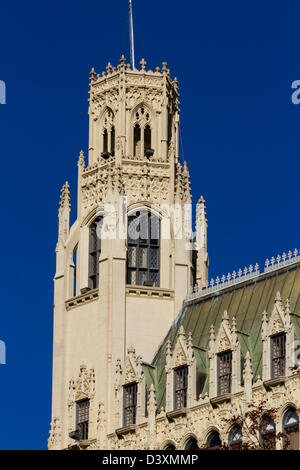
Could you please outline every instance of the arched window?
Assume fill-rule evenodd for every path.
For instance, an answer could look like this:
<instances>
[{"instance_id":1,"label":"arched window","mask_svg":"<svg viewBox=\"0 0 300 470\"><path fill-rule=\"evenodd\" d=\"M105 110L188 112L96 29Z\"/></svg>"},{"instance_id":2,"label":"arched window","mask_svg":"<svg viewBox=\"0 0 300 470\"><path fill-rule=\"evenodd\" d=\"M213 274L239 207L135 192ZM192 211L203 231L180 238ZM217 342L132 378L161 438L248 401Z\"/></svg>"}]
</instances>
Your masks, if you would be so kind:
<instances>
[{"instance_id":1,"label":"arched window","mask_svg":"<svg viewBox=\"0 0 300 470\"><path fill-rule=\"evenodd\" d=\"M92 290L99 286L99 259L101 251L101 230L103 221L102 217L98 217L98 218L94 220L90 227L89 234L89 286Z\"/></svg>"},{"instance_id":2,"label":"arched window","mask_svg":"<svg viewBox=\"0 0 300 470\"><path fill-rule=\"evenodd\" d=\"M171 450L176 450L176 447L172 444L168 444L164 449L164 450L168 450L173 451Z\"/></svg>"},{"instance_id":3,"label":"arched window","mask_svg":"<svg viewBox=\"0 0 300 470\"><path fill-rule=\"evenodd\" d=\"M271 374L272 378L280 377L281 376L285 376L286 360L286 333L281 333L271 337L271 362L272 360Z\"/></svg>"},{"instance_id":4,"label":"arched window","mask_svg":"<svg viewBox=\"0 0 300 470\"><path fill-rule=\"evenodd\" d=\"M102 148L102 156L106 158L109 156L108 154L114 155L115 147L115 134L114 115L113 111L109 108L107 108L103 118L103 124L102 133L103 137ZM105 157L103 154L107 154L106 155Z\"/></svg>"},{"instance_id":5,"label":"arched window","mask_svg":"<svg viewBox=\"0 0 300 470\"><path fill-rule=\"evenodd\" d=\"M226 351L218 355L218 361L217 365L218 369L218 395L222 395L224 394L231 393L232 371L232 351Z\"/></svg>"},{"instance_id":6,"label":"arched window","mask_svg":"<svg viewBox=\"0 0 300 470\"><path fill-rule=\"evenodd\" d=\"M108 134L107 129L104 129L103 136L103 152L108 152Z\"/></svg>"},{"instance_id":7,"label":"arched window","mask_svg":"<svg viewBox=\"0 0 300 470\"><path fill-rule=\"evenodd\" d=\"M299 450L299 419L296 409L291 408L284 413L283 422L283 431L285 435L283 441L284 448L286 448L289 450Z\"/></svg>"},{"instance_id":8,"label":"arched window","mask_svg":"<svg viewBox=\"0 0 300 470\"><path fill-rule=\"evenodd\" d=\"M134 128L134 156L139 156L140 158L141 140L141 130L139 125L137 123Z\"/></svg>"},{"instance_id":9,"label":"arched window","mask_svg":"<svg viewBox=\"0 0 300 470\"><path fill-rule=\"evenodd\" d=\"M111 155L114 156L115 150L115 128L116 127L112 126L111 131Z\"/></svg>"},{"instance_id":10,"label":"arched window","mask_svg":"<svg viewBox=\"0 0 300 470\"><path fill-rule=\"evenodd\" d=\"M147 153L147 151L151 150L151 129L149 125L147 125L145 126L144 135L144 155L148 154Z\"/></svg>"},{"instance_id":11,"label":"arched window","mask_svg":"<svg viewBox=\"0 0 300 470\"><path fill-rule=\"evenodd\" d=\"M211 450L216 450L220 448L221 446L221 442L219 434L217 431L214 431L210 433L207 439L206 447Z\"/></svg>"},{"instance_id":12,"label":"arched window","mask_svg":"<svg viewBox=\"0 0 300 470\"><path fill-rule=\"evenodd\" d=\"M133 148L134 156L141 158L145 156L148 158L153 155L154 151L151 147L152 140L151 131L151 115L149 111L142 105L136 112L134 117L133 142Z\"/></svg>"},{"instance_id":13,"label":"arched window","mask_svg":"<svg viewBox=\"0 0 300 470\"><path fill-rule=\"evenodd\" d=\"M132 384L125 385L124 388L123 392L124 394L123 398L124 402L123 415L123 420L124 426L127 426L132 425L136 423L136 419L137 397L137 383L130 383Z\"/></svg>"},{"instance_id":14,"label":"arched window","mask_svg":"<svg viewBox=\"0 0 300 470\"><path fill-rule=\"evenodd\" d=\"M276 447L276 429L274 421L271 417L267 416L265 416L262 420L260 427L260 444L263 450L274 450Z\"/></svg>"},{"instance_id":15,"label":"arched window","mask_svg":"<svg viewBox=\"0 0 300 470\"><path fill-rule=\"evenodd\" d=\"M77 245L74 249L73 253L73 257L74 273L73 292L73 296L76 296L77 284L77 251L78 247Z\"/></svg>"},{"instance_id":16,"label":"arched window","mask_svg":"<svg viewBox=\"0 0 300 470\"><path fill-rule=\"evenodd\" d=\"M128 217L128 236L127 259L127 284L136 285L144 285L148 286L159 287L160 283L160 222L159 218L149 212L144 210Z\"/></svg>"},{"instance_id":17,"label":"arched window","mask_svg":"<svg viewBox=\"0 0 300 470\"><path fill-rule=\"evenodd\" d=\"M185 446L185 449L183 450L188 450L190 451L197 450L199 449L197 441L195 438L190 438L187 442Z\"/></svg>"},{"instance_id":18,"label":"arched window","mask_svg":"<svg viewBox=\"0 0 300 470\"><path fill-rule=\"evenodd\" d=\"M229 443L229 448L233 450L239 450L241 449L242 441L242 430L240 425L236 424L231 430L229 434L228 445Z\"/></svg>"}]
</instances>

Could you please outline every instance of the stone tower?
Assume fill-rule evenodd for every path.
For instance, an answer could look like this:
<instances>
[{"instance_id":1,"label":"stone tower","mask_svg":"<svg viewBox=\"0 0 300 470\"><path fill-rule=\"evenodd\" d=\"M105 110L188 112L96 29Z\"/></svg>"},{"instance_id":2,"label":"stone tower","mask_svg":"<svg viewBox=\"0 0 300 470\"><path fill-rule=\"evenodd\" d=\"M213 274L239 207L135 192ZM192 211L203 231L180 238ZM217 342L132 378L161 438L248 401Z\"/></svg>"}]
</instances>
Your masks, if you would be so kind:
<instances>
[{"instance_id":1,"label":"stone tower","mask_svg":"<svg viewBox=\"0 0 300 470\"><path fill-rule=\"evenodd\" d=\"M68 182L64 185L61 193L54 296L53 400L49 449L64 449L72 446L78 411L75 405L85 398L89 398L89 419L88 444L101 440L100 434L107 435L116 429L114 379L118 360L123 360L133 346L137 356L150 363L181 308L183 300L196 282L206 279L207 260L206 241L199 244L197 266L193 266L190 204L191 200L189 174L186 162L179 164L178 135L179 131L178 84L176 79L172 80L166 63L152 71L146 69L146 61L140 61L140 70L132 70L123 55L118 66L114 67L109 63L101 75L92 70L90 74L89 109L89 146L87 163L81 150L78 162L78 210L76 222L70 227L70 195ZM206 225L203 221L204 209L199 208L198 240L206 240ZM137 239L127 231L130 223L140 235ZM142 237L141 228L145 222L148 231Z\"/></svg>"}]
</instances>

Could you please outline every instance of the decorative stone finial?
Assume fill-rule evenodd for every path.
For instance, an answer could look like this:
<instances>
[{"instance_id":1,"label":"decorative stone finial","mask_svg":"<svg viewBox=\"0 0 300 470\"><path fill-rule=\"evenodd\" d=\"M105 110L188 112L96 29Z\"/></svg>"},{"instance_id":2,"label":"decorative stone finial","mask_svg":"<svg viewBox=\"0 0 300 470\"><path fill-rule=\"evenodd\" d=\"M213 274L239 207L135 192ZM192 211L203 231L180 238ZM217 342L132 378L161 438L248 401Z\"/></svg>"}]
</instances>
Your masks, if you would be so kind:
<instances>
[{"instance_id":1,"label":"decorative stone finial","mask_svg":"<svg viewBox=\"0 0 300 470\"><path fill-rule=\"evenodd\" d=\"M176 77L175 76L173 83L175 91L177 92L179 87L178 88L178 83L179 83Z\"/></svg>"},{"instance_id":2,"label":"decorative stone finial","mask_svg":"<svg viewBox=\"0 0 300 470\"><path fill-rule=\"evenodd\" d=\"M167 66L167 62L162 62L162 69L161 69L163 73L167 73L168 71Z\"/></svg>"},{"instance_id":3,"label":"decorative stone finial","mask_svg":"<svg viewBox=\"0 0 300 470\"><path fill-rule=\"evenodd\" d=\"M185 333L183 325L181 325L179 329L178 336L178 337L183 336L185 336Z\"/></svg>"},{"instance_id":4,"label":"decorative stone finial","mask_svg":"<svg viewBox=\"0 0 300 470\"><path fill-rule=\"evenodd\" d=\"M124 70L126 61L126 59L123 54L120 59L120 64L118 65L118 69L120 70Z\"/></svg>"},{"instance_id":5,"label":"decorative stone finial","mask_svg":"<svg viewBox=\"0 0 300 470\"><path fill-rule=\"evenodd\" d=\"M140 60L141 71L145 71L145 70L147 63L144 59L143 57L141 61Z\"/></svg>"},{"instance_id":6,"label":"decorative stone finial","mask_svg":"<svg viewBox=\"0 0 300 470\"><path fill-rule=\"evenodd\" d=\"M66 207L70 207L70 187L68 182L66 182L63 186L61 190L60 200L60 204L59 202L61 208Z\"/></svg>"},{"instance_id":7,"label":"decorative stone finial","mask_svg":"<svg viewBox=\"0 0 300 470\"><path fill-rule=\"evenodd\" d=\"M135 348L132 346L130 346L127 351L128 353L128 355L135 355Z\"/></svg>"},{"instance_id":8,"label":"decorative stone finial","mask_svg":"<svg viewBox=\"0 0 300 470\"><path fill-rule=\"evenodd\" d=\"M275 302L281 304L282 302L281 296L279 291L277 291L275 298Z\"/></svg>"},{"instance_id":9,"label":"decorative stone finial","mask_svg":"<svg viewBox=\"0 0 300 470\"><path fill-rule=\"evenodd\" d=\"M78 167L84 168L85 166L85 161L84 154L83 150L81 150L79 155L78 162Z\"/></svg>"},{"instance_id":10,"label":"decorative stone finial","mask_svg":"<svg viewBox=\"0 0 300 470\"><path fill-rule=\"evenodd\" d=\"M110 61L106 67L107 73L107 75L110 75L111 74L113 69L111 64Z\"/></svg>"},{"instance_id":11,"label":"decorative stone finial","mask_svg":"<svg viewBox=\"0 0 300 470\"><path fill-rule=\"evenodd\" d=\"M93 66L90 72L90 82L94 82L96 80L95 76L96 78L96 73L94 68Z\"/></svg>"}]
</instances>

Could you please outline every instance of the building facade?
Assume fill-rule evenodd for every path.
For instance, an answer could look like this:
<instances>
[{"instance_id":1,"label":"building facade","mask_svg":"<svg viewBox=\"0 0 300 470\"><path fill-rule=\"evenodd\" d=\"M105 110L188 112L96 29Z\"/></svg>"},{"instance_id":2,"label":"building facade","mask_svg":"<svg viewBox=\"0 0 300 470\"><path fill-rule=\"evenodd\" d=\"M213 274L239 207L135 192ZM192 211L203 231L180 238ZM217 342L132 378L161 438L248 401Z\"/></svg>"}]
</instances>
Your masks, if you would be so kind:
<instances>
[{"instance_id":1,"label":"building facade","mask_svg":"<svg viewBox=\"0 0 300 470\"><path fill-rule=\"evenodd\" d=\"M67 182L62 188L59 210L59 224L54 285L54 332L53 355L52 418L48 449L191 449L203 446L214 448L222 443L246 439L242 424L234 429L226 421L233 413L242 412L249 403L257 403L267 397L268 406L279 408L271 430L289 432L293 446L298 448L298 411L300 403L300 370L297 362L296 346L300 336L300 258L297 252L272 260L261 274L257 266L208 283L207 229L204 198L200 198L196 207L195 233L192 229L190 180L187 164L179 162L179 104L178 81L172 79L166 63L152 71L146 69L146 62L142 59L139 70L132 69L123 56L116 68L109 63L101 75L92 70L90 74L89 109L89 146L87 163L81 150L78 161L77 218L70 228L70 189ZM281 440L273 444L280 448Z\"/></svg>"}]
</instances>

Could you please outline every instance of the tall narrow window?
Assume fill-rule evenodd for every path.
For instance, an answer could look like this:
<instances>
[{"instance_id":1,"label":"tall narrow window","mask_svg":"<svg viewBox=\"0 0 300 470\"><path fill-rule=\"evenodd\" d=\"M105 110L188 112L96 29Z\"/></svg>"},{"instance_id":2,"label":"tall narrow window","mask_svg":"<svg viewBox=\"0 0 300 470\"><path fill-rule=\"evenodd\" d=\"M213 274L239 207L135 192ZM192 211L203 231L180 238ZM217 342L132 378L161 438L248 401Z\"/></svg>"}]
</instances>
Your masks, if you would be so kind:
<instances>
[{"instance_id":1,"label":"tall narrow window","mask_svg":"<svg viewBox=\"0 0 300 470\"><path fill-rule=\"evenodd\" d=\"M232 351L227 351L218 355L218 395L222 395L227 393L231 393L231 389L232 367Z\"/></svg>"},{"instance_id":2,"label":"tall narrow window","mask_svg":"<svg viewBox=\"0 0 300 470\"><path fill-rule=\"evenodd\" d=\"M283 444L285 449L292 450L299 450L299 419L296 409L291 408L284 414L283 421L283 429L284 435Z\"/></svg>"},{"instance_id":3,"label":"tall narrow window","mask_svg":"<svg viewBox=\"0 0 300 470\"><path fill-rule=\"evenodd\" d=\"M108 134L107 129L104 129L103 138L103 152L108 152Z\"/></svg>"},{"instance_id":4,"label":"tall narrow window","mask_svg":"<svg viewBox=\"0 0 300 470\"><path fill-rule=\"evenodd\" d=\"M124 386L124 426L128 426L136 423L136 417L137 395L137 383L133 383L128 385Z\"/></svg>"},{"instance_id":5,"label":"tall narrow window","mask_svg":"<svg viewBox=\"0 0 300 470\"><path fill-rule=\"evenodd\" d=\"M101 235L102 219L103 218L99 217L91 224L90 229L89 252L89 286L92 290L99 286L99 259L101 251Z\"/></svg>"},{"instance_id":6,"label":"tall narrow window","mask_svg":"<svg viewBox=\"0 0 300 470\"><path fill-rule=\"evenodd\" d=\"M175 393L174 400L174 407L175 409L186 408L187 404L187 397L188 375L188 366L184 366L174 370L174 389Z\"/></svg>"},{"instance_id":7,"label":"tall narrow window","mask_svg":"<svg viewBox=\"0 0 300 470\"><path fill-rule=\"evenodd\" d=\"M267 450L274 450L276 447L276 429L274 421L269 416L265 416L262 420L260 428L260 444L262 449Z\"/></svg>"},{"instance_id":8,"label":"tall narrow window","mask_svg":"<svg viewBox=\"0 0 300 470\"><path fill-rule=\"evenodd\" d=\"M79 439L82 440L86 440L88 439L89 417L89 401L87 398L76 403L76 415L77 427L79 435Z\"/></svg>"},{"instance_id":9,"label":"tall narrow window","mask_svg":"<svg viewBox=\"0 0 300 470\"><path fill-rule=\"evenodd\" d=\"M222 444L220 438L219 433L216 431L214 431L210 433L207 439L207 443L206 444L208 449L212 450L216 450L220 448Z\"/></svg>"},{"instance_id":10,"label":"tall narrow window","mask_svg":"<svg viewBox=\"0 0 300 470\"><path fill-rule=\"evenodd\" d=\"M75 249L74 248L73 256L74 274L73 291L73 296L76 296L77 284L77 247L78 249L77 245Z\"/></svg>"},{"instance_id":11,"label":"tall narrow window","mask_svg":"<svg viewBox=\"0 0 300 470\"><path fill-rule=\"evenodd\" d=\"M112 126L111 131L111 155L114 156L115 150L115 130L114 126Z\"/></svg>"},{"instance_id":12,"label":"tall narrow window","mask_svg":"<svg viewBox=\"0 0 300 470\"><path fill-rule=\"evenodd\" d=\"M189 439L185 446L185 449L183 450L187 450L191 451L195 450L199 450L198 444L196 439L194 438L190 438L192 439Z\"/></svg>"},{"instance_id":13,"label":"tall narrow window","mask_svg":"<svg viewBox=\"0 0 300 470\"><path fill-rule=\"evenodd\" d=\"M240 425L236 424L231 430L229 434L229 448L232 450L241 450L242 442L242 430Z\"/></svg>"},{"instance_id":14,"label":"tall narrow window","mask_svg":"<svg viewBox=\"0 0 300 470\"><path fill-rule=\"evenodd\" d=\"M160 283L160 222L159 218L147 211L142 211L128 217L128 235L127 258L127 284L136 285L146 285L155 287L159 287Z\"/></svg>"},{"instance_id":15,"label":"tall narrow window","mask_svg":"<svg viewBox=\"0 0 300 470\"><path fill-rule=\"evenodd\" d=\"M280 377L281 376L285 376L286 356L286 334L282 333L271 337L271 351L272 373L272 378Z\"/></svg>"},{"instance_id":16,"label":"tall narrow window","mask_svg":"<svg viewBox=\"0 0 300 470\"><path fill-rule=\"evenodd\" d=\"M144 131L144 155L146 154L146 150L150 150L151 148L151 129L149 125L146 125Z\"/></svg>"},{"instance_id":17,"label":"tall narrow window","mask_svg":"<svg viewBox=\"0 0 300 470\"><path fill-rule=\"evenodd\" d=\"M141 155L141 130L139 125L137 123L134 128L134 156L136 156L140 157Z\"/></svg>"}]
</instances>

